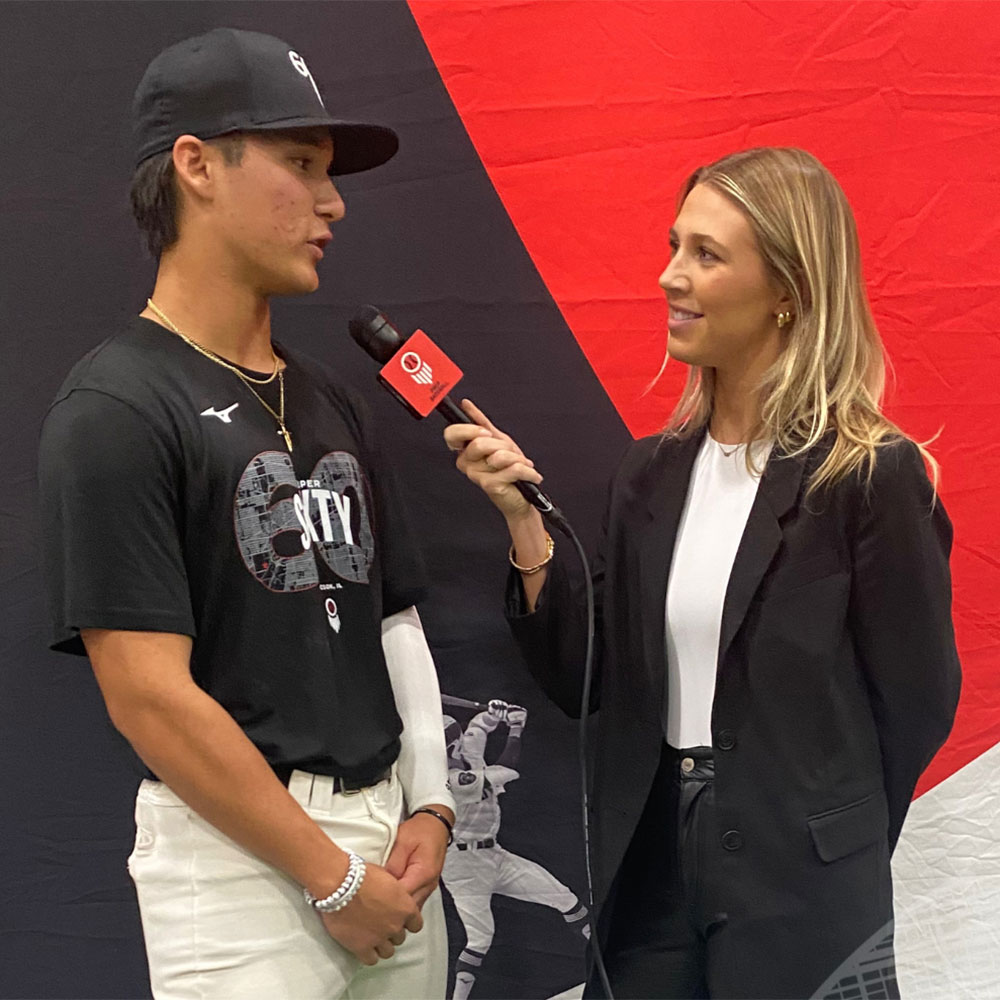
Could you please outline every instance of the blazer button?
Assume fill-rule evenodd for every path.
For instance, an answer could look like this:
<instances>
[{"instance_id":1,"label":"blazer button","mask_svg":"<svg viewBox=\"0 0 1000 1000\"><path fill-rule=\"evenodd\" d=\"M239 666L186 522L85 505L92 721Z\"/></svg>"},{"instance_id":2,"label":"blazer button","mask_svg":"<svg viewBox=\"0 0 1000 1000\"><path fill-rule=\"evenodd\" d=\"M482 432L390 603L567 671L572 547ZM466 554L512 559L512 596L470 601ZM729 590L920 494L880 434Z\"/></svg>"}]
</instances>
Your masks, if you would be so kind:
<instances>
[{"instance_id":1,"label":"blazer button","mask_svg":"<svg viewBox=\"0 0 1000 1000\"><path fill-rule=\"evenodd\" d=\"M722 846L728 851L735 851L740 850L743 846L744 842L742 834L736 830L730 830L723 834L722 841Z\"/></svg>"},{"instance_id":2,"label":"blazer button","mask_svg":"<svg viewBox=\"0 0 1000 1000\"><path fill-rule=\"evenodd\" d=\"M720 750L728 751L734 748L736 744L736 739L735 734L732 730L724 729L717 734L716 745Z\"/></svg>"}]
</instances>

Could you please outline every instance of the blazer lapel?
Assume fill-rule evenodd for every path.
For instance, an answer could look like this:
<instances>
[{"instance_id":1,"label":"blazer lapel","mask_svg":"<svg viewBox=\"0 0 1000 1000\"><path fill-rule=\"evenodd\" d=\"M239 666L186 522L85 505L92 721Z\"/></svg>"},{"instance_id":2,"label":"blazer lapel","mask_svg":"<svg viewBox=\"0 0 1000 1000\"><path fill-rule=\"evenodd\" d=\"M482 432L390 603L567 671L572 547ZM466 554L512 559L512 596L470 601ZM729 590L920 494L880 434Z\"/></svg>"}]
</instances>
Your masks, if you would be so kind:
<instances>
[{"instance_id":1,"label":"blazer lapel","mask_svg":"<svg viewBox=\"0 0 1000 1000\"><path fill-rule=\"evenodd\" d=\"M796 501L805 463L801 457L794 458L772 455L765 468L732 568L724 602L720 636L718 663L722 663L730 645L743 622L752 599L779 548L782 535L779 521Z\"/></svg>"},{"instance_id":2,"label":"blazer lapel","mask_svg":"<svg viewBox=\"0 0 1000 1000\"><path fill-rule=\"evenodd\" d=\"M640 596L647 678L650 692L662 692L665 681L666 657L665 632L666 592L670 567L680 519L687 495L693 464L704 437L703 430L686 439L664 442L652 460L646 492L648 520L639 533L637 541L640 547ZM658 700L652 708L654 714L659 715L660 705Z\"/></svg>"}]
</instances>

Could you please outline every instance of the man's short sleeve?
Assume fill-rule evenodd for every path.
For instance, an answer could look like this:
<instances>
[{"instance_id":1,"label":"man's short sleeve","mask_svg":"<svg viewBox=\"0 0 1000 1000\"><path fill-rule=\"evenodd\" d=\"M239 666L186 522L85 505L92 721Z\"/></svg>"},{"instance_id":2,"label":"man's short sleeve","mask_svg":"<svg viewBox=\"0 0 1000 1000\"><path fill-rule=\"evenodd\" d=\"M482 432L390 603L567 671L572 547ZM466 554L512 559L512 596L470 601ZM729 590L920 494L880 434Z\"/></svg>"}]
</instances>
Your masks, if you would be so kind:
<instances>
[{"instance_id":1,"label":"man's short sleeve","mask_svg":"<svg viewBox=\"0 0 1000 1000\"><path fill-rule=\"evenodd\" d=\"M388 617L416 604L425 598L428 588L427 576L423 559L415 543L396 488L395 478L384 462L373 474L376 495L377 529L376 551L380 553L382 580L382 617Z\"/></svg>"},{"instance_id":2,"label":"man's short sleeve","mask_svg":"<svg viewBox=\"0 0 1000 1000\"><path fill-rule=\"evenodd\" d=\"M372 415L362 400L356 396L351 400L360 428L369 480L374 494L376 550L379 555L382 583L382 617L388 617L423 600L428 590L427 574L424 562L413 536L394 470L374 432Z\"/></svg>"},{"instance_id":3,"label":"man's short sleeve","mask_svg":"<svg viewBox=\"0 0 1000 1000\"><path fill-rule=\"evenodd\" d=\"M52 649L83 654L79 631L84 628L174 632L194 636L195 628L182 550L179 492L182 487L178 458L165 436L132 406L97 390L76 389L56 402L47 415L42 432L39 463L40 512L45 572L53 625Z\"/></svg>"}]
</instances>

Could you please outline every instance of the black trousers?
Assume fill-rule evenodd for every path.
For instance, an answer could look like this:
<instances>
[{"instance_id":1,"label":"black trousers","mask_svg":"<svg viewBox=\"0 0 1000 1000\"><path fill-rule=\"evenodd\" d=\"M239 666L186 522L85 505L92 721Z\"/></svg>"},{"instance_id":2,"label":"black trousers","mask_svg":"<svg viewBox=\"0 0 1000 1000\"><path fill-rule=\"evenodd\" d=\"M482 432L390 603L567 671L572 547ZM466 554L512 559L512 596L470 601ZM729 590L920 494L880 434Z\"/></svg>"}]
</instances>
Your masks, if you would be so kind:
<instances>
[{"instance_id":1,"label":"black trousers","mask_svg":"<svg viewBox=\"0 0 1000 1000\"><path fill-rule=\"evenodd\" d=\"M838 942L816 946L825 931L822 915L815 915L816 928L802 927L800 940L797 920L783 921L783 927L746 930L727 910L733 887L724 885L717 869L718 833L714 815L714 763L710 747L676 750L664 745L653 788L601 918L602 952L615 1000L683 1000L755 998L761 1000L826 996L833 1000L899 1000L892 954L891 922L882 954L839 984L813 992L844 957ZM594 967L583 996L594 999L605 995ZM849 954L854 942L843 947Z\"/></svg>"}]
</instances>

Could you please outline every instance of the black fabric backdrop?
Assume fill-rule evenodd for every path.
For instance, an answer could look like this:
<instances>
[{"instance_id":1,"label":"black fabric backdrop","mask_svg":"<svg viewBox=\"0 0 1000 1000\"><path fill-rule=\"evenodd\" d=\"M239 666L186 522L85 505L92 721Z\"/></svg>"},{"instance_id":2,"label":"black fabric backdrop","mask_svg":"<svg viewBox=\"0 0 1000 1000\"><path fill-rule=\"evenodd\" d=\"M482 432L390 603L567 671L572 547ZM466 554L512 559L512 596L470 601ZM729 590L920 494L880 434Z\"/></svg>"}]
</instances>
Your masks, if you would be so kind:
<instances>
[{"instance_id":1,"label":"black fabric backdrop","mask_svg":"<svg viewBox=\"0 0 1000 1000\"><path fill-rule=\"evenodd\" d=\"M434 415L420 426L374 384L374 365L348 340L346 321L360 303L377 302L404 328L424 327L467 372L462 388L519 438L586 542L594 541L606 477L630 437L587 364L517 237L455 112L406 5L402 3L10 3L0 6L0 83L3 147L0 163L0 320L4 349L1 433L6 476L2 502L2 656L0 676L0 997L137 997L149 994L137 907L124 862L134 834L130 810L137 778L125 747L110 728L87 662L49 653L36 517L35 459L39 428L47 405L71 364L140 309L154 275L128 214L126 193L131 170L128 110L132 91L150 57L170 43L220 24L266 31L287 39L305 55L332 111L389 123L401 133L401 154L384 169L341 182L348 209L324 266L318 294L276 303L274 329L287 342L337 366L345 380L367 391L387 435L436 585L422 612L439 668L443 692L482 701L499 696L529 709L518 779L504 795L501 843L539 862L583 895L574 725L545 702L514 651L499 609L506 554L503 525L483 497L453 471ZM496 936L473 993L477 997L546 997L576 985L582 979L582 945L551 907L495 897ZM462 927L449 907L453 959L464 942Z\"/></svg>"}]
</instances>

